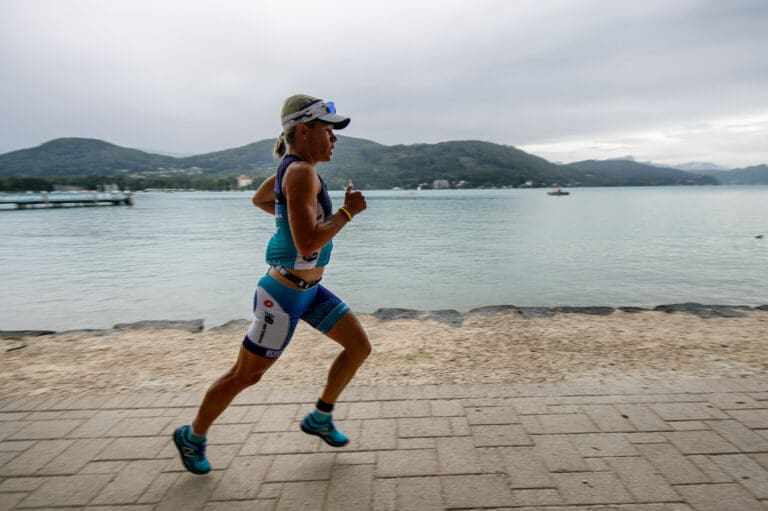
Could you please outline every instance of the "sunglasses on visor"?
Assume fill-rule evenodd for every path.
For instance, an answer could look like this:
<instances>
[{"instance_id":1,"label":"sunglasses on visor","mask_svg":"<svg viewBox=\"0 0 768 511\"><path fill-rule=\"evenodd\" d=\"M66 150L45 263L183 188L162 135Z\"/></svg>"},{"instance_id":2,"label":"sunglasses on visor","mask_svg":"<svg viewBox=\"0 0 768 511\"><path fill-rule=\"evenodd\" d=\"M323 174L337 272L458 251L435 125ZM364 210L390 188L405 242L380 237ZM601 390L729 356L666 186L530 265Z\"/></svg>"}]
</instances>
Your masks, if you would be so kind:
<instances>
[{"instance_id":1,"label":"sunglasses on visor","mask_svg":"<svg viewBox=\"0 0 768 511\"><path fill-rule=\"evenodd\" d=\"M286 116L281 119L283 128L288 129L298 124L303 122L305 123L329 114L335 114L336 112L335 106L333 102L326 102L328 103L322 102L317 102L298 112L293 113Z\"/></svg>"}]
</instances>

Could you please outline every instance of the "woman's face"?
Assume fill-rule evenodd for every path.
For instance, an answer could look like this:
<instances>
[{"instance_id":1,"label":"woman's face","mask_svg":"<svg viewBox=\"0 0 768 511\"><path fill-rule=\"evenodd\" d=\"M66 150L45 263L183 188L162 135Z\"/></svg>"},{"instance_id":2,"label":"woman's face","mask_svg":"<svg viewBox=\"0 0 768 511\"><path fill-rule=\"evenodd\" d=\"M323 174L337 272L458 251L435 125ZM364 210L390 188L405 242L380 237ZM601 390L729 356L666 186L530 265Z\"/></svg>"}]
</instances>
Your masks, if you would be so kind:
<instances>
[{"instance_id":1,"label":"woman's face","mask_svg":"<svg viewBox=\"0 0 768 511\"><path fill-rule=\"evenodd\" d=\"M331 160L333 148L337 138L333 132L333 128L332 124L321 122L312 122L306 125L306 138L304 139L306 151L311 154L314 160L319 162L321 161L326 162Z\"/></svg>"}]
</instances>

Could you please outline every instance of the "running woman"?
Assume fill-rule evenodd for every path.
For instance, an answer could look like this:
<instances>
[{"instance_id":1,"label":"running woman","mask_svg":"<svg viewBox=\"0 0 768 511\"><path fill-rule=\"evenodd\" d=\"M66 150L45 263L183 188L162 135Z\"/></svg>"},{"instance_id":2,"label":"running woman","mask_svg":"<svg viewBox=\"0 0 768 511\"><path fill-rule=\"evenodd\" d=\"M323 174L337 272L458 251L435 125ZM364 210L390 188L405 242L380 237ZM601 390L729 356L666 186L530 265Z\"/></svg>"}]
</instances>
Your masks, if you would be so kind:
<instances>
[{"instance_id":1,"label":"running woman","mask_svg":"<svg viewBox=\"0 0 768 511\"><path fill-rule=\"evenodd\" d=\"M358 214L366 209L366 200L361 192L347 186L343 206L334 212L326 186L315 169L317 163L330 161L337 138L333 131L345 128L351 120L336 113L334 104L306 95L294 95L285 100L281 115L282 132L275 143L274 155L281 159L276 174L264 181L252 198L255 206L275 216L276 230L266 248L266 260L270 268L257 284L254 300L254 320L243 341L235 365L212 384L205 395L193 423L175 429L173 439L186 469L195 474L205 474L212 468L205 455L207 434L211 425L241 391L257 382L281 355L289 343L300 318L338 343L343 348L330 367L326 384L316 406L300 424L303 432L318 436L332 447L343 447L350 440L335 427L332 418L333 407L340 395L371 351L371 344L361 324L348 305L320 283L324 270L330 259L334 237Z\"/></svg>"}]
</instances>

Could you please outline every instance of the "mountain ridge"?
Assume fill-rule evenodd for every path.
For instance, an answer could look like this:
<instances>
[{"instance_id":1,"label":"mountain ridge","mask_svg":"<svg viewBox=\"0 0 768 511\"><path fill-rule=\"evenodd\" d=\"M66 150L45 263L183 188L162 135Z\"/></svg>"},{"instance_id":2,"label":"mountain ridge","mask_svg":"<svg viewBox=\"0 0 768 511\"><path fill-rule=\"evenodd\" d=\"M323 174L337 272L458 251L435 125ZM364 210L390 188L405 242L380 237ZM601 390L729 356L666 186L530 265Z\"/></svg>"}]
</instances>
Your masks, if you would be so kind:
<instances>
[{"instance_id":1,"label":"mountain ridge","mask_svg":"<svg viewBox=\"0 0 768 511\"><path fill-rule=\"evenodd\" d=\"M318 164L318 170L331 188L343 188L350 180L360 188L374 189L378 188L430 186L435 181L447 182L449 187L528 186L630 186L708 184L768 184L768 166L762 165L727 171L710 170L700 173L637 162L633 159L589 160L567 164L556 164L512 146L502 145L479 140L456 140L437 143L387 146L373 141L340 135L335 150L331 173L328 164ZM97 175L124 181L156 181L171 180L190 182L215 179L223 182L243 173L259 181L275 172L276 161L272 154L273 140L262 140L234 148L182 157L158 154L120 146L96 139L68 137L52 140L32 148L21 149L0 155L0 177L52 180L70 180Z\"/></svg>"}]
</instances>

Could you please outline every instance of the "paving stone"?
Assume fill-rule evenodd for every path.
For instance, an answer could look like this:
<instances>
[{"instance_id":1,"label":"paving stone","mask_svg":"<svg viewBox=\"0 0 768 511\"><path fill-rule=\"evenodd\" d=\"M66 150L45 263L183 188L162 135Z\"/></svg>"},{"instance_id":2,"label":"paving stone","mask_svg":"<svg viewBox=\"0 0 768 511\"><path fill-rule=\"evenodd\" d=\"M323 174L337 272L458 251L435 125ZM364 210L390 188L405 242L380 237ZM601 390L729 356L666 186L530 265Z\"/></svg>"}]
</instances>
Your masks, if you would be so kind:
<instances>
[{"instance_id":1,"label":"paving stone","mask_svg":"<svg viewBox=\"0 0 768 511\"><path fill-rule=\"evenodd\" d=\"M372 511L397 511L397 486L399 481L403 481L403 479L377 479L374 480ZM428 481L434 481L440 509L442 510L441 495L437 478L419 478ZM434 503L435 499L431 498L430 493L427 489L423 489L415 494L422 495L428 503Z\"/></svg>"},{"instance_id":2,"label":"paving stone","mask_svg":"<svg viewBox=\"0 0 768 511\"><path fill-rule=\"evenodd\" d=\"M336 455L335 465L353 465L370 464L372 465L376 463L376 452L338 452Z\"/></svg>"},{"instance_id":3,"label":"paving stone","mask_svg":"<svg viewBox=\"0 0 768 511\"><path fill-rule=\"evenodd\" d=\"M748 428L755 429L763 428L768 429L768 409L761 409L757 410L730 410L729 413L732 417L740 422Z\"/></svg>"},{"instance_id":4,"label":"paving stone","mask_svg":"<svg viewBox=\"0 0 768 511\"><path fill-rule=\"evenodd\" d=\"M284 405L272 405L268 406L253 427L253 432L277 432L289 430L296 417L300 410L299 405L293 404L286 404Z\"/></svg>"},{"instance_id":5,"label":"paving stone","mask_svg":"<svg viewBox=\"0 0 768 511\"><path fill-rule=\"evenodd\" d=\"M767 408L767 405L743 393L718 393L714 394L709 394L705 397L708 401L718 408L722 410Z\"/></svg>"},{"instance_id":6,"label":"paving stone","mask_svg":"<svg viewBox=\"0 0 768 511\"><path fill-rule=\"evenodd\" d=\"M0 511L9 511L16 508L15 506L25 498L28 496L28 493L4 493L0 502Z\"/></svg>"},{"instance_id":7,"label":"paving stone","mask_svg":"<svg viewBox=\"0 0 768 511\"><path fill-rule=\"evenodd\" d=\"M541 457L547 468L551 472L575 472L588 470L587 464L571 442L568 436L562 435L543 435L533 437L535 444L537 455Z\"/></svg>"},{"instance_id":8,"label":"paving stone","mask_svg":"<svg viewBox=\"0 0 768 511\"><path fill-rule=\"evenodd\" d=\"M625 435L620 433L607 433L599 434L589 433L591 434L568 435L572 444L578 451L582 457L624 456L634 456L638 455L638 451L629 443Z\"/></svg>"},{"instance_id":9,"label":"paving stone","mask_svg":"<svg viewBox=\"0 0 768 511\"><path fill-rule=\"evenodd\" d=\"M238 422L241 423L257 423L263 416L267 409L267 406L259 405L255 405L251 406L245 406L246 410L245 414L241 418Z\"/></svg>"},{"instance_id":10,"label":"paving stone","mask_svg":"<svg viewBox=\"0 0 768 511\"><path fill-rule=\"evenodd\" d=\"M357 402L349 403L347 409L345 418L350 419L373 419L381 417L381 409L382 403L377 401L375 402Z\"/></svg>"},{"instance_id":11,"label":"paving stone","mask_svg":"<svg viewBox=\"0 0 768 511\"><path fill-rule=\"evenodd\" d=\"M82 467L78 473L82 475L89 474L116 474L125 467L125 462L121 461L91 461Z\"/></svg>"},{"instance_id":12,"label":"paving stone","mask_svg":"<svg viewBox=\"0 0 768 511\"><path fill-rule=\"evenodd\" d=\"M397 438L397 450L420 449L432 449L436 448L436 438L422 437L418 437L414 438ZM447 437L451 439L455 437Z\"/></svg>"},{"instance_id":13,"label":"paving stone","mask_svg":"<svg viewBox=\"0 0 768 511\"><path fill-rule=\"evenodd\" d=\"M543 399L537 398L513 398L508 400L509 404L513 407L516 413L520 415L543 415L549 413L549 411L546 403Z\"/></svg>"},{"instance_id":14,"label":"paving stone","mask_svg":"<svg viewBox=\"0 0 768 511\"><path fill-rule=\"evenodd\" d=\"M212 496L212 500L244 500L256 498L259 494L260 486L266 475L274 459L272 456L236 456L224 473Z\"/></svg>"},{"instance_id":15,"label":"paving stone","mask_svg":"<svg viewBox=\"0 0 768 511\"><path fill-rule=\"evenodd\" d=\"M75 441L65 450L59 455L39 470L38 474L49 475L73 475L79 473L87 464L107 447L111 440L107 439L81 439Z\"/></svg>"},{"instance_id":16,"label":"paving stone","mask_svg":"<svg viewBox=\"0 0 768 511\"><path fill-rule=\"evenodd\" d=\"M162 460L143 460L128 462L115 478L108 483L91 503L95 504L130 504L136 502L145 492L160 473L165 464Z\"/></svg>"},{"instance_id":17,"label":"paving stone","mask_svg":"<svg viewBox=\"0 0 768 511\"><path fill-rule=\"evenodd\" d=\"M113 477L109 475L76 475L72 476L54 477L47 479L45 483L19 504L20 507L67 506L84 506L90 502Z\"/></svg>"},{"instance_id":18,"label":"paving stone","mask_svg":"<svg viewBox=\"0 0 768 511\"><path fill-rule=\"evenodd\" d=\"M165 429L170 425L173 418L167 417L154 417L148 418L126 417L107 432L105 436L116 437L129 437L152 436L157 436L165 433ZM172 431L179 424L173 424Z\"/></svg>"},{"instance_id":19,"label":"paving stone","mask_svg":"<svg viewBox=\"0 0 768 511\"><path fill-rule=\"evenodd\" d=\"M398 433L399 438L418 437L452 436L453 434L449 418L442 417L428 418L407 418L397 419Z\"/></svg>"},{"instance_id":20,"label":"paving stone","mask_svg":"<svg viewBox=\"0 0 768 511\"><path fill-rule=\"evenodd\" d=\"M116 438L98 455L94 459L98 461L117 460L152 459L156 457L163 447L166 447L171 441L170 437L136 437L132 438Z\"/></svg>"},{"instance_id":21,"label":"paving stone","mask_svg":"<svg viewBox=\"0 0 768 511\"><path fill-rule=\"evenodd\" d=\"M465 416L459 416L455 417L447 417L451 428L452 434L455 436L467 436L471 435L471 430L469 425Z\"/></svg>"},{"instance_id":22,"label":"paving stone","mask_svg":"<svg viewBox=\"0 0 768 511\"><path fill-rule=\"evenodd\" d=\"M564 504L564 501L556 489L524 489L522 490L513 490L514 499L520 504L524 506L551 506Z\"/></svg>"},{"instance_id":23,"label":"paving stone","mask_svg":"<svg viewBox=\"0 0 768 511\"><path fill-rule=\"evenodd\" d=\"M440 478L444 505L449 508L474 508L512 506L517 504L505 476L493 474L487 475L444 476Z\"/></svg>"},{"instance_id":24,"label":"paving stone","mask_svg":"<svg viewBox=\"0 0 768 511\"><path fill-rule=\"evenodd\" d=\"M36 443L36 441L28 440L26 441L4 441L0 442L0 453L14 453L21 452L26 450Z\"/></svg>"},{"instance_id":25,"label":"paving stone","mask_svg":"<svg viewBox=\"0 0 768 511\"><path fill-rule=\"evenodd\" d=\"M362 450L389 450L397 448L397 430L398 426L397 419L369 419L362 421L362 427L359 441L357 443L356 448Z\"/></svg>"},{"instance_id":26,"label":"paving stone","mask_svg":"<svg viewBox=\"0 0 768 511\"><path fill-rule=\"evenodd\" d=\"M708 403L657 403L649 406L664 420L670 421L679 420L697 420L720 419L726 419L730 417Z\"/></svg>"},{"instance_id":27,"label":"paving stone","mask_svg":"<svg viewBox=\"0 0 768 511\"><path fill-rule=\"evenodd\" d=\"M761 466L767 470L768 470L768 453L759 453L755 454L752 454L751 457L758 462Z\"/></svg>"},{"instance_id":28,"label":"paving stone","mask_svg":"<svg viewBox=\"0 0 768 511\"><path fill-rule=\"evenodd\" d=\"M68 433L80 425L84 421L80 420L47 420L45 421L36 421L28 423L26 426L9 437L9 440L17 440L56 439L66 437Z\"/></svg>"},{"instance_id":29,"label":"paving stone","mask_svg":"<svg viewBox=\"0 0 768 511\"><path fill-rule=\"evenodd\" d=\"M554 473L552 477L565 501L572 504L609 504L630 503L635 500L614 474L606 472L596 473Z\"/></svg>"},{"instance_id":30,"label":"paving stone","mask_svg":"<svg viewBox=\"0 0 768 511\"><path fill-rule=\"evenodd\" d=\"M210 430L208 436L208 445L225 444L230 444L235 443L240 444L244 443L253 429L254 431L254 426L249 423L244 424L227 424L221 425L215 424Z\"/></svg>"},{"instance_id":31,"label":"paving stone","mask_svg":"<svg viewBox=\"0 0 768 511\"><path fill-rule=\"evenodd\" d=\"M512 406L497 406L495 407L470 407L466 408L466 415L469 425L492 425L515 424L521 424L517 416L515 410Z\"/></svg>"},{"instance_id":32,"label":"paving stone","mask_svg":"<svg viewBox=\"0 0 768 511\"><path fill-rule=\"evenodd\" d=\"M439 438L435 439L438 459L441 474L473 474L482 472L482 466L478 457L473 440L469 437L450 437L448 438Z\"/></svg>"},{"instance_id":33,"label":"paving stone","mask_svg":"<svg viewBox=\"0 0 768 511\"><path fill-rule=\"evenodd\" d=\"M437 417L448 416L460 416L464 415L464 408L461 400L432 400L430 402L431 416Z\"/></svg>"},{"instance_id":34,"label":"paving stone","mask_svg":"<svg viewBox=\"0 0 768 511\"><path fill-rule=\"evenodd\" d=\"M444 507L440 479L433 477L425 477L421 478L400 478L391 480L394 484L394 500L388 495L389 499L385 502L381 499L381 489L377 495L374 509L380 510L417 511L444 511Z\"/></svg>"},{"instance_id":35,"label":"paving stone","mask_svg":"<svg viewBox=\"0 0 768 511\"><path fill-rule=\"evenodd\" d=\"M419 401L413 400L407 400L403 401L389 401L381 403L381 417L386 418L426 417L430 417L431 411L428 401L424 400Z\"/></svg>"},{"instance_id":36,"label":"paving stone","mask_svg":"<svg viewBox=\"0 0 768 511\"><path fill-rule=\"evenodd\" d=\"M737 447L743 452L768 452L768 440L759 435L743 425L739 422L732 420L723 420L721 421L707 421L707 426L719 434L725 439Z\"/></svg>"},{"instance_id":37,"label":"paving stone","mask_svg":"<svg viewBox=\"0 0 768 511\"><path fill-rule=\"evenodd\" d=\"M276 502L272 500L247 500L234 502L230 501L226 502L209 502L203 507L203 511L271 511L275 508Z\"/></svg>"},{"instance_id":38,"label":"paving stone","mask_svg":"<svg viewBox=\"0 0 768 511\"><path fill-rule=\"evenodd\" d=\"M741 511L765 511L765 505L756 499L742 486L735 484L710 484L702 485L680 486L678 490L688 502L698 511L722 511L726 510Z\"/></svg>"},{"instance_id":39,"label":"paving stone","mask_svg":"<svg viewBox=\"0 0 768 511\"><path fill-rule=\"evenodd\" d=\"M710 454L733 453L739 452L737 448L712 431L691 431L689 432L671 432L663 434L684 454Z\"/></svg>"},{"instance_id":40,"label":"paving stone","mask_svg":"<svg viewBox=\"0 0 768 511\"><path fill-rule=\"evenodd\" d=\"M69 438L92 438L105 436L108 431L113 428L126 417L128 412L125 410L108 410L99 412L84 422L78 427L69 433Z\"/></svg>"},{"instance_id":41,"label":"paving stone","mask_svg":"<svg viewBox=\"0 0 768 511\"><path fill-rule=\"evenodd\" d=\"M672 430L679 431L703 431L709 429L703 421L669 421L669 426L670 424Z\"/></svg>"},{"instance_id":42,"label":"paving stone","mask_svg":"<svg viewBox=\"0 0 768 511\"><path fill-rule=\"evenodd\" d=\"M311 436L301 431L290 431L288 432L262 433L250 435L243 445L240 454L245 455L268 454L286 454L309 453L317 452L319 445L319 437Z\"/></svg>"},{"instance_id":43,"label":"paving stone","mask_svg":"<svg viewBox=\"0 0 768 511\"><path fill-rule=\"evenodd\" d=\"M0 493L7 493L20 492L29 493L40 487L46 480L44 477L17 477L15 478L8 478L0 482Z\"/></svg>"},{"instance_id":44,"label":"paving stone","mask_svg":"<svg viewBox=\"0 0 768 511\"><path fill-rule=\"evenodd\" d=\"M599 429L604 432L631 432L636 431L635 426L623 414L619 412L617 408L612 405L582 405L582 409L586 414Z\"/></svg>"},{"instance_id":45,"label":"paving stone","mask_svg":"<svg viewBox=\"0 0 768 511\"><path fill-rule=\"evenodd\" d=\"M155 504L161 502L170 489L177 483L181 477L188 477L188 473L181 473L165 472L157 475L143 495L139 498L138 503Z\"/></svg>"},{"instance_id":46,"label":"paving stone","mask_svg":"<svg viewBox=\"0 0 768 511\"><path fill-rule=\"evenodd\" d=\"M333 469L328 490L326 508L333 508L348 511L366 511L370 510L374 479L374 465L336 465Z\"/></svg>"},{"instance_id":47,"label":"paving stone","mask_svg":"<svg viewBox=\"0 0 768 511\"><path fill-rule=\"evenodd\" d=\"M69 447L74 442L71 440L44 440L36 443L26 451L18 454L14 453L9 453L11 458L0 466L0 476L22 476L33 475L43 467Z\"/></svg>"},{"instance_id":48,"label":"paving stone","mask_svg":"<svg viewBox=\"0 0 768 511\"><path fill-rule=\"evenodd\" d=\"M705 482L720 483L725 483L734 482L732 477L707 456L703 455L693 455L685 457L710 479Z\"/></svg>"},{"instance_id":49,"label":"paving stone","mask_svg":"<svg viewBox=\"0 0 768 511\"><path fill-rule=\"evenodd\" d=\"M667 441L666 437L659 433L626 433L625 436L631 444L647 444L662 443L666 443Z\"/></svg>"},{"instance_id":50,"label":"paving stone","mask_svg":"<svg viewBox=\"0 0 768 511\"><path fill-rule=\"evenodd\" d=\"M652 465L647 461L639 457L619 457L606 459L608 463L624 485L638 502L659 502L680 500L680 497L665 479L658 475Z\"/></svg>"},{"instance_id":51,"label":"paving stone","mask_svg":"<svg viewBox=\"0 0 768 511\"><path fill-rule=\"evenodd\" d=\"M210 497L222 477L222 472L218 471L213 471L203 477L185 472L168 489L163 498L155 507L153 511L197 511L202 510L206 502Z\"/></svg>"},{"instance_id":52,"label":"paving stone","mask_svg":"<svg viewBox=\"0 0 768 511\"><path fill-rule=\"evenodd\" d=\"M393 451L385 451L377 453L376 473L376 477L403 477L426 476L434 475L439 473L439 464L436 451L431 449L425 450Z\"/></svg>"},{"instance_id":53,"label":"paving stone","mask_svg":"<svg viewBox=\"0 0 768 511\"><path fill-rule=\"evenodd\" d=\"M600 431L585 414L552 414L550 415L535 415L521 417L521 421L527 431L532 434L552 434L575 433L596 433Z\"/></svg>"},{"instance_id":54,"label":"paving stone","mask_svg":"<svg viewBox=\"0 0 768 511\"><path fill-rule=\"evenodd\" d=\"M530 446L534 443L521 425L512 425L489 425L471 426L471 430L475 445L479 447L514 446Z\"/></svg>"},{"instance_id":55,"label":"paving stone","mask_svg":"<svg viewBox=\"0 0 768 511\"><path fill-rule=\"evenodd\" d=\"M709 457L711 460L733 477L733 479L745 487L758 499L768 499L768 472L756 462L747 455L718 455Z\"/></svg>"},{"instance_id":56,"label":"paving stone","mask_svg":"<svg viewBox=\"0 0 768 511\"><path fill-rule=\"evenodd\" d=\"M688 484L705 483L710 482L711 478L699 469L688 457L684 456L672 446L668 444L649 444L635 446L642 456L655 466L671 484Z\"/></svg>"},{"instance_id":57,"label":"paving stone","mask_svg":"<svg viewBox=\"0 0 768 511\"><path fill-rule=\"evenodd\" d=\"M325 501L328 488L328 482L317 481L309 482L303 481L301 482L295 482L285 483L281 492L281 495L274 509L277 511L299 511L303 510L312 511L317 511L318 503Z\"/></svg>"},{"instance_id":58,"label":"paving stone","mask_svg":"<svg viewBox=\"0 0 768 511\"><path fill-rule=\"evenodd\" d=\"M329 480L335 454L329 453L313 453L315 454L283 455L277 455L264 480L272 482L311 481L320 480Z\"/></svg>"},{"instance_id":59,"label":"paving stone","mask_svg":"<svg viewBox=\"0 0 768 511\"><path fill-rule=\"evenodd\" d=\"M498 449L498 450L503 465L493 470L508 474L511 488L515 489L538 488L554 488L554 483L550 477L547 467L541 459L534 448L530 447L507 447Z\"/></svg>"}]
</instances>

